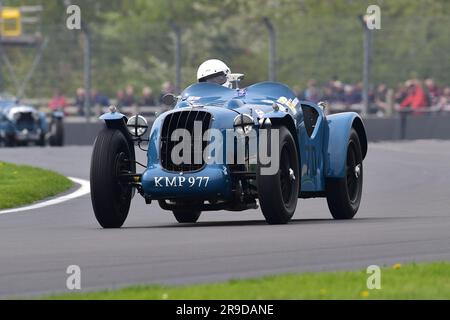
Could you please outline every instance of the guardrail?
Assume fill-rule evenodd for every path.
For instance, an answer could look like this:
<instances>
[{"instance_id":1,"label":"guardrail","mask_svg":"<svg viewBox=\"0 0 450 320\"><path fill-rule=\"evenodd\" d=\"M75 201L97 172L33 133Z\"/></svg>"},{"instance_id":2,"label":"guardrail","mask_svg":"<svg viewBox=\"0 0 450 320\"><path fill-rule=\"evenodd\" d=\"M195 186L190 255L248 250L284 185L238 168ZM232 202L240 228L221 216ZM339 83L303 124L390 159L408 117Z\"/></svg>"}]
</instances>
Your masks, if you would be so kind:
<instances>
[{"instance_id":1,"label":"guardrail","mask_svg":"<svg viewBox=\"0 0 450 320\"><path fill-rule=\"evenodd\" d=\"M364 119L365 126L368 133L368 137L370 141L399 140L434 139L450 139L450 112L446 111L426 110L419 111L403 110L396 115L386 118L369 117Z\"/></svg>"},{"instance_id":2,"label":"guardrail","mask_svg":"<svg viewBox=\"0 0 450 320\"><path fill-rule=\"evenodd\" d=\"M391 111L395 113L388 117L368 116L364 119L369 141L398 140L425 139L450 139L450 108L442 108L435 106L416 110L395 108ZM92 108L92 114L87 123L86 117L79 115L79 108L72 106L65 108L67 116L64 121L65 123L65 145L88 145L92 144L98 132L103 126L102 122L98 121L98 116L103 113L108 111L108 107L101 107L97 105ZM156 117L161 113L169 109L164 106L132 106L130 107L120 107L120 111L128 116L139 113L146 117L151 125ZM46 105L47 100L43 99L23 100L23 102L35 105ZM349 111L348 109L339 110L330 106L327 110L332 112ZM45 111L51 111L45 107L41 107L40 110ZM73 103L73 98L68 102Z\"/></svg>"},{"instance_id":3,"label":"guardrail","mask_svg":"<svg viewBox=\"0 0 450 320\"><path fill-rule=\"evenodd\" d=\"M450 139L450 112L428 112L420 114L405 111L389 118L371 117L364 118L364 121L369 141L384 141L403 140L426 139ZM86 119L82 117L65 118L65 145L92 145L97 134L104 126L103 122L93 117L90 123L86 123ZM152 116L146 116L150 126L151 126L157 114ZM122 108L121 111L126 112Z\"/></svg>"},{"instance_id":4,"label":"guardrail","mask_svg":"<svg viewBox=\"0 0 450 320\"><path fill-rule=\"evenodd\" d=\"M138 113L146 117L151 117L159 114L168 110L169 108L165 106L129 106L125 107L120 107L119 110L122 113L128 116ZM75 119L75 122L82 118L85 122L87 118L78 111L80 111L79 107L73 106L69 106L64 108L64 112L68 120ZM91 115L89 119L94 119L98 117L102 114L108 112L108 107L95 106L91 111ZM48 113L52 110L46 107L42 107L38 109L43 112Z\"/></svg>"}]
</instances>

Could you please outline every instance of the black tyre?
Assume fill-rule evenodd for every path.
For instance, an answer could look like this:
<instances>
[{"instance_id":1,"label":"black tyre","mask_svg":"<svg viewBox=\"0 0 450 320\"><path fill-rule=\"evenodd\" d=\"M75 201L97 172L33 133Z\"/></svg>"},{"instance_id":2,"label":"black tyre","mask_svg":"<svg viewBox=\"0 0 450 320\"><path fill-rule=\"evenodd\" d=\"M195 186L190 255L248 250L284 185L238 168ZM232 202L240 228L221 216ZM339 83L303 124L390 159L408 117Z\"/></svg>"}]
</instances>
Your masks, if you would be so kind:
<instances>
[{"instance_id":1,"label":"black tyre","mask_svg":"<svg viewBox=\"0 0 450 320\"><path fill-rule=\"evenodd\" d=\"M279 129L279 146L269 146L273 158L273 152L278 152L279 158L279 167L276 173L272 175L262 174L262 165L258 165L257 174L257 183L259 202L263 214L266 220L270 224L284 224L289 222L295 211L299 193L300 183L299 162L297 149L295 141L289 130L284 127L271 129Z\"/></svg>"},{"instance_id":2,"label":"black tyre","mask_svg":"<svg viewBox=\"0 0 450 320\"><path fill-rule=\"evenodd\" d=\"M16 144L16 140L14 136L15 135L6 135L5 140L5 146L8 147L12 147L16 146L17 142Z\"/></svg>"},{"instance_id":3,"label":"black tyre","mask_svg":"<svg viewBox=\"0 0 450 320\"><path fill-rule=\"evenodd\" d=\"M348 143L347 157L346 162L346 170L344 178L329 178L326 182L326 189L328 206L334 219L352 219L359 209L362 194L363 176L363 171L362 154L360 142L357 132L353 129L352 129Z\"/></svg>"},{"instance_id":4,"label":"black tyre","mask_svg":"<svg viewBox=\"0 0 450 320\"><path fill-rule=\"evenodd\" d=\"M62 119L54 119L51 124L50 137L49 142L51 146L63 146L64 142L64 128Z\"/></svg>"},{"instance_id":5,"label":"black tyre","mask_svg":"<svg viewBox=\"0 0 450 320\"><path fill-rule=\"evenodd\" d=\"M15 145L20 147L24 147L29 145L29 141L25 141L27 140L23 141L17 141L16 140Z\"/></svg>"},{"instance_id":6,"label":"black tyre","mask_svg":"<svg viewBox=\"0 0 450 320\"><path fill-rule=\"evenodd\" d=\"M41 133L41 134L38 141L36 143L37 146L42 146L42 147L46 145L46 138L44 133Z\"/></svg>"},{"instance_id":7,"label":"black tyre","mask_svg":"<svg viewBox=\"0 0 450 320\"><path fill-rule=\"evenodd\" d=\"M198 219L200 217L201 213L200 211L190 210L174 210L173 213L176 220L180 223L195 223Z\"/></svg>"},{"instance_id":8,"label":"black tyre","mask_svg":"<svg viewBox=\"0 0 450 320\"><path fill-rule=\"evenodd\" d=\"M122 226L128 214L132 195L132 186L120 183L118 176L124 172L132 172L131 157L131 153L130 148L134 147L129 145L125 137L119 130L109 129L105 128L100 132L95 141L91 161L90 181L91 193L91 199L96 219L103 228L118 228Z\"/></svg>"}]
</instances>

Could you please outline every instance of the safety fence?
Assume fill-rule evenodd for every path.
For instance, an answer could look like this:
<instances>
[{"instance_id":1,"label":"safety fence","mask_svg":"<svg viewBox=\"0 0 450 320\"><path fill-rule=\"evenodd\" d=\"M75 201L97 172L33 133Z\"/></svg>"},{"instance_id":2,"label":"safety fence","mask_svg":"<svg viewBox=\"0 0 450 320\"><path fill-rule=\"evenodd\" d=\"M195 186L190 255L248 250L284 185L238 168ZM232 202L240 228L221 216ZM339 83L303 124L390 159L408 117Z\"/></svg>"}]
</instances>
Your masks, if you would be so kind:
<instances>
[{"instance_id":1,"label":"safety fence","mask_svg":"<svg viewBox=\"0 0 450 320\"><path fill-rule=\"evenodd\" d=\"M399 115L387 118L371 117L364 119L364 123L369 141L373 142L378 141L393 141L423 139L450 139L450 112L433 113L429 113L425 115L419 115L405 112ZM92 145L98 132L104 127L103 123L97 120L87 123L83 119L79 119L65 122L65 145ZM149 126L155 118L148 116Z\"/></svg>"},{"instance_id":2,"label":"safety fence","mask_svg":"<svg viewBox=\"0 0 450 320\"><path fill-rule=\"evenodd\" d=\"M88 39L81 31L67 30L65 23L43 26L40 31L42 38L48 40L37 65L33 67L33 59L40 50L35 47L15 47L4 45L2 49L1 90L16 95L22 79L26 78L29 69L36 68L23 93L26 98L51 97L56 89L67 97L74 98L77 89L85 86L85 73L88 68L92 89L114 100L128 85L133 87L135 96L140 96L143 87L150 86L156 99L162 90L161 86L167 82L171 83L175 92L196 81L195 72L201 62L209 58L220 58L227 62L233 71L246 74L243 85L247 85L272 78L287 84L300 93L307 88L309 79L316 79L318 87L326 85L333 77L344 84L355 85L362 80L363 48L363 28L358 15L338 17L299 13L297 18L289 21L274 17L269 21L259 18L249 18L244 21L230 17L224 20L219 18L195 23L187 21L181 26L163 22L157 23L133 22L125 15L116 23L90 24ZM414 76L421 78L432 77L441 85L448 85L450 80L448 71L450 67L448 32L450 28L450 18L445 16L419 16L414 19L403 19L383 12L381 29L374 31L373 37L371 75L370 83L373 88L382 81L392 88ZM86 68L86 44L88 40L90 63ZM273 42L275 50L270 50ZM366 7L361 6L362 13Z\"/></svg>"}]
</instances>

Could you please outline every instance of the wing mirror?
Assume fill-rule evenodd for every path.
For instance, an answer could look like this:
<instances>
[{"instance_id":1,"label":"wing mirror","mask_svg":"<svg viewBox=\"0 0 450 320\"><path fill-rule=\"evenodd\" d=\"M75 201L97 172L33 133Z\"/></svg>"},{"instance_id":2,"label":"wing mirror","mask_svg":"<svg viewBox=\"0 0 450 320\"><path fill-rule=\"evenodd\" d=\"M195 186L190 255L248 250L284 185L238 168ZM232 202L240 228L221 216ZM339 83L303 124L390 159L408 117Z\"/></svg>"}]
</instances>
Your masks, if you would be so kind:
<instances>
[{"instance_id":1,"label":"wing mirror","mask_svg":"<svg viewBox=\"0 0 450 320\"><path fill-rule=\"evenodd\" d=\"M165 105L172 107L176 105L178 98L173 94L171 93L167 93L169 94L165 94L161 99L162 103Z\"/></svg>"},{"instance_id":2,"label":"wing mirror","mask_svg":"<svg viewBox=\"0 0 450 320\"><path fill-rule=\"evenodd\" d=\"M325 112L328 106L328 103L324 101L320 101L319 103L318 101L318 106L323 110L321 111Z\"/></svg>"}]
</instances>

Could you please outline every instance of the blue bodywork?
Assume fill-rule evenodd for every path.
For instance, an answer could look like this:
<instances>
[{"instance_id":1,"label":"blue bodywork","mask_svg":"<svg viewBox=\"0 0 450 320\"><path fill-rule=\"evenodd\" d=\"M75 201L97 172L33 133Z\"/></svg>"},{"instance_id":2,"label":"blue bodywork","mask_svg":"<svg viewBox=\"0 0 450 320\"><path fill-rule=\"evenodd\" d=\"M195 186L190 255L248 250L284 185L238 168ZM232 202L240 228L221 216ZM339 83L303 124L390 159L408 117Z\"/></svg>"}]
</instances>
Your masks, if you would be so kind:
<instances>
[{"instance_id":1,"label":"blue bodywork","mask_svg":"<svg viewBox=\"0 0 450 320\"><path fill-rule=\"evenodd\" d=\"M19 143L24 143L33 142L39 144L44 144L46 138L49 133L50 127L49 122L45 113L37 111L34 107L18 103L14 98L0 98L0 142L13 145ZM55 111L52 115L53 118L61 118L64 116L62 112Z\"/></svg>"},{"instance_id":2,"label":"blue bodywork","mask_svg":"<svg viewBox=\"0 0 450 320\"><path fill-rule=\"evenodd\" d=\"M161 134L164 119L171 114L185 110L202 110L211 113L212 117L210 127L221 130L232 129L234 125L234 119L241 114L246 114L255 119L255 129L266 119L270 119L270 124L278 126L283 125L289 129L296 141L300 160L301 184L299 197L324 196L326 179L343 177L345 171L348 139L352 128L356 130L361 143L363 159L367 152L367 139L363 123L359 115L353 112L348 112L326 116L320 106L308 101L299 101L291 89L285 85L273 82L261 82L242 89L231 89L216 84L204 83L193 84L184 90L173 109L162 114L156 119L149 134L148 157L147 169L143 172L141 181L143 194L150 199L175 199L179 198L220 199L229 199L233 194L233 175L226 164L207 164L199 170L191 172L171 172L162 167L160 158ZM200 176L210 178L207 187L188 186L180 183L178 188L156 186L155 178L167 177L172 184ZM121 120L124 116L117 112L103 115L102 119L111 124Z\"/></svg>"}]
</instances>

